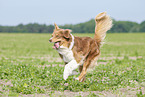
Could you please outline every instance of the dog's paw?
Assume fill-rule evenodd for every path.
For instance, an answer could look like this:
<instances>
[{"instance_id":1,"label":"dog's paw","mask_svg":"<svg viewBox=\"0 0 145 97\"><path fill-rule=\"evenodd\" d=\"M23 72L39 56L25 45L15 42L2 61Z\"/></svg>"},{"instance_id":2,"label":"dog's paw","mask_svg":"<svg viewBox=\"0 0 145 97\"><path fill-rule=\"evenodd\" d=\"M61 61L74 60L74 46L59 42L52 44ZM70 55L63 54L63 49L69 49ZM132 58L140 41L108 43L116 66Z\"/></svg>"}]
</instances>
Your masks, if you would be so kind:
<instances>
[{"instance_id":1,"label":"dog's paw","mask_svg":"<svg viewBox=\"0 0 145 97\"><path fill-rule=\"evenodd\" d=\"M63 75L63 79L66 80L68 78L69 74L69 72L64 72Z\"/></svg>"},{"instance_id":2,"label":"dog's paw","mask_svg":"<svg viewBox=\"0 0 145 97\"><path fill-rule=\"evenodd\" d=\"M80 81L79 80L78 76L76 79L75 77L72 79L76 80Z\"/></svg>"},{"instance_id":3,"label":"dog's paw","mask_svg":"<svg viewBox=\"0 0 145 97\"><path fill-rule=\"evenodd\" d=\"M80 82L84 82L85 80L85 78L80 79L77 77L78 78L73 78L74 80L78 80Z\"/></svg>"},{"instance_id":4,"label":"dog's paw","mask_svg":"<svg viewBox=\"0 0 145 97\"><path fill-rule=\"evenodd\" d=\"M65 74L63 76L64 81L65 80L67 79L69 75Z\"/></svg>"},{"instance_id":5,"label":"dog's paw","mask_svg":"<svg viewBox=\"0 0 145 97\"><path fill-rule=\"evenodd\" d=\"M76 71L73 71L71 75L70 73L70 76L80 74Z\"/></svg>"},{"instance_id":6,"label":"dog's paw","mask_svg":"<svg viewBox=\"0 0 145 97\"><path fill-rule=\"evenodd\" d=\"M63 78L65 81L68 77L69 76L63 76Z\"/></svg>"}]
</instances>

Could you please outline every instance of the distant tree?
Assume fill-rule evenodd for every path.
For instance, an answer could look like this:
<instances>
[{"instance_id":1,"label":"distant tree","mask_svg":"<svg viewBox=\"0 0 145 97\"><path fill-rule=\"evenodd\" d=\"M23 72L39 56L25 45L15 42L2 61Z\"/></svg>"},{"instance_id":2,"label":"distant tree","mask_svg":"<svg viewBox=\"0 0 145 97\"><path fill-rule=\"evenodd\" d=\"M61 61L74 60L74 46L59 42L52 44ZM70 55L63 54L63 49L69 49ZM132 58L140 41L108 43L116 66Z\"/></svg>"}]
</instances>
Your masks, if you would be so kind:
<instances>
[{"instance_id":1,"label":"distant tree","mask_svg":"<svg viewBox=\"0 0 145 97\"><path fill-rule=\"evenodd\" d=\"M3 32L3 26L0 26L0 32Z\"/></svg>"},{"instance_id":2,"label":"distant tree","mask_svg":"<svg viewBox=\"0 0 145 97\"><path fill-rule=\"evenodd\" d=\"M47 29L46 33L52 33L54 29L54 26L52 25L50 25L46 27Z\"/></svg>"},{"instance_id":3,"label":"distant tree","mask_svg":"<svg viewBox=\"0 0 145 97\"><path fill-rule=\"evenodd\" d=\"M77 24L72 26L72 28L73 32L78 33L94 33L95 26L95 22L94 19L91 19L91 20L84 23Z\"/></svg>"},{"instance_id":4,"label":"distant tree","mask_svg":"<svg viewBox=\"0 0 145 97\"><path fill-rule=\"evenodd\" d=\"M136 24L138 23L127 21L113 21L113 26L111 30L113 32L131 32L131 29L139 24Z\"/></svg>"},{"instance_id":5,"label":"distant tree","mask_svg":"<svg viewBox=\"0 0 145 97\"><path fill-rule=\"evenodd\" d=\"M142 32L145 32L145 21L143 21L140 25L140 30L138 31Z\"/></svg>"},{"instance_id":6,"label":"distant tree","mask_svg":"<svg viewBox=\"0 0 145 97\"><path fill-rule=\"evenodd\" d=\"M25 25L21 24L20 24L16 26L0 26L0 32L6 32L13 33L11 32L18 33L52 33L54 28L54 25L49 25L34 23L30 23ZM145 32L145 22L144 20L141 24L135 23L137 22L125 21L115 21L113 18L113 27L107 32L112 33L118 33L122 32L126 33L131 32ZM92 19L86 22L73 25L72 24L60 25L58 26L61 28L66 29L70 29L75 33L94 33L95 31L94 32L95 28L95 24L96 26L94 19Z\"/></svg>"}]
</instances>

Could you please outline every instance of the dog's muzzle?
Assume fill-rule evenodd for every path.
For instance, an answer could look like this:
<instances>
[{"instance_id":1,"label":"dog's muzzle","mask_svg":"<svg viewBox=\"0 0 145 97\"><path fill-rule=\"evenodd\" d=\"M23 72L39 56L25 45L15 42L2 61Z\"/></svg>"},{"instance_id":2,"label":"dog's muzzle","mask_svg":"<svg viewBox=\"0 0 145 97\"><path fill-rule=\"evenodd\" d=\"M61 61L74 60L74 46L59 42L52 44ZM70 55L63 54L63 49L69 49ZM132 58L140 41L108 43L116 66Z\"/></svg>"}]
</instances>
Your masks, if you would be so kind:
<instances>
[{"instance_id":1,"label":"dog's muzzle","mask_svg":"<svg viewBox=\"0 0 145 97\"><path fill-rule=\"evenodd\" d=\"M52 38L51 39L50 37L49 42L52 42Z\"/></svg>"}]
</instances>

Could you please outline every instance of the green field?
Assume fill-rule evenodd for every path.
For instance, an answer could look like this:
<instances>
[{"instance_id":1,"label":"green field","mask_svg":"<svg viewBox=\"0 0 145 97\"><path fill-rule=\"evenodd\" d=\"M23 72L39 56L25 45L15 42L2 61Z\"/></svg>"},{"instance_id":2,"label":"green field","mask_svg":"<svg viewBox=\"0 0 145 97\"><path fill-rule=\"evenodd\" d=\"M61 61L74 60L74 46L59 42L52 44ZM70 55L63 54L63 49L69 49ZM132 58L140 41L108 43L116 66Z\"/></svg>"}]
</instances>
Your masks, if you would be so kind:
<instances>
[{"instance_id":1,"label":"green field","mask_svg":"<svg viewBox=\"0 0 145 97\"><path fill-rule=\"evenodd\" d=\"M85 93L89 91L88 97L95 97L101 95L105 95L103 91L106 93L110 93L113 95L117 95L121 96L130 95L127 93L131 93L131 96L135 95L139 97L144 96L145 90L145 33L125 33L107 34L104 45L102 46L100 59L98 61L98 65L95 69L93 73L87 73L87 80L83 83L78 82L73 80L73 76L71 76L65 81L62 76L63 72L63 61L59 57L58 53L52 48L53 44L49 43L48 41L51 35L49 34L30 34L0 33L0 96L23 96L27 94L46 94L43 96L49 96L58 95L55 91L59 91L62 93L65 91L76 93L81 91ZM93 37L94 34L73 34L76 36L88 36ZM125 92L122 92L121 89L125 89ZM63 96L66 94L62 94L58 96ZM80 94L76 96L82 96ZM99 94L97 91L100 91ZM91 92L95 91L97 92Z\"/></svg>"}]
</instances>

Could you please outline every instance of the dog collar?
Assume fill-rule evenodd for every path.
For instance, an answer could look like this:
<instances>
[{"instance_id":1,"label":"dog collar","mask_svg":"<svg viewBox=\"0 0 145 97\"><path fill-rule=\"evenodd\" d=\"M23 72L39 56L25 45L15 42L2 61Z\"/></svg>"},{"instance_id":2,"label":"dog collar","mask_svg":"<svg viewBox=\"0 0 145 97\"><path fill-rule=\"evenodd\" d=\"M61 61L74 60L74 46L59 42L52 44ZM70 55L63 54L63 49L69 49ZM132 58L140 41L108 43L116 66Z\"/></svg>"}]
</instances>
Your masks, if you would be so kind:
<instances>
[{"instance_id":1,"label":"dog collar","mask_svg":"<svg viewBox=\"0 0 145 97\"><path fill-rule=\"evenodd\" d=\"M70 34L72 38L72 42L70 44L69 49L71 50L73 48L74 44L74 36L71 34Z\"/></svg>"}]
</instances>

